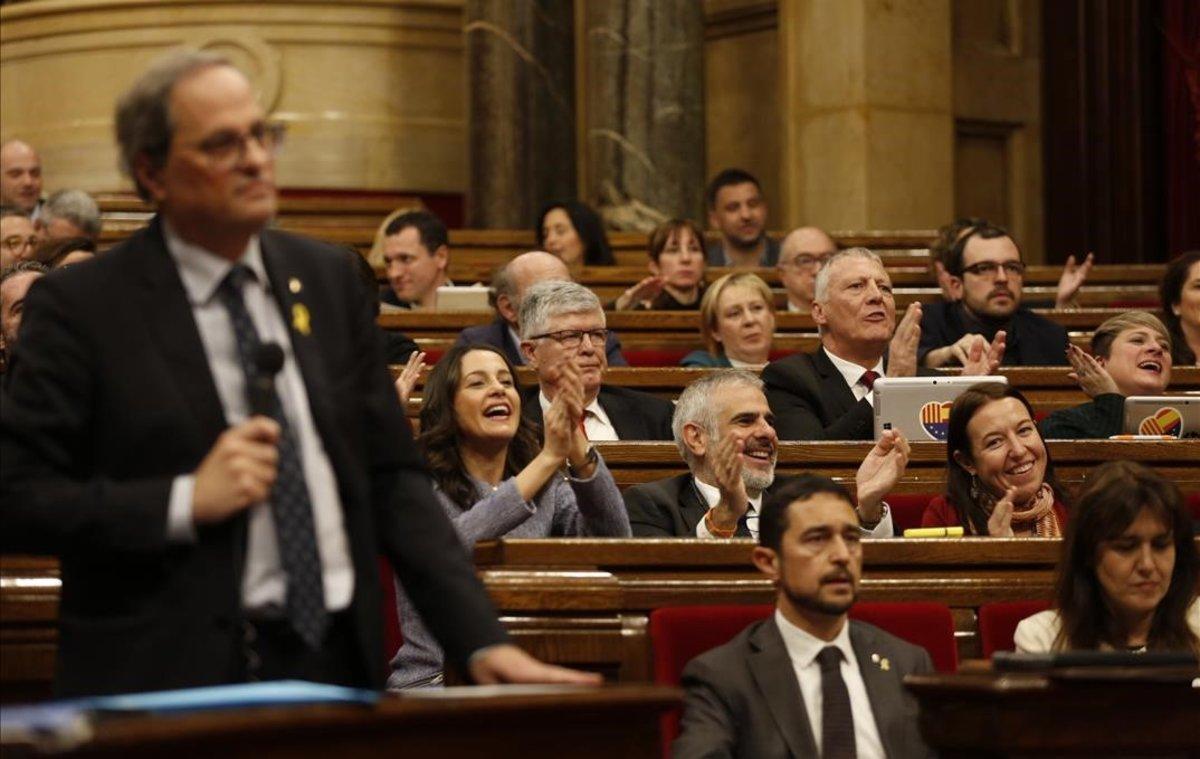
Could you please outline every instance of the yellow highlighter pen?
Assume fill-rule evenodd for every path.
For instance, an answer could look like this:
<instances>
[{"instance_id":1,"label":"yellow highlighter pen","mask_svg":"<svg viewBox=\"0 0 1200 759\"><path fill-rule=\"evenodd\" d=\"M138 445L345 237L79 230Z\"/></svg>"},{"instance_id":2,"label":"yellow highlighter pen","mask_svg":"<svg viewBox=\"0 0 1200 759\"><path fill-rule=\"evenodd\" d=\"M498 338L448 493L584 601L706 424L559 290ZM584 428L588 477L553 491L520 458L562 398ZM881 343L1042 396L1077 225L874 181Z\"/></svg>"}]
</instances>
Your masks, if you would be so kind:
<instances>
[{"instance_id":1,"label":"yellow highlighter pen","mask_svg":"<svg viewBox=\"0 0 1200 759\"><path fill-rule=\"evenodd\" d=\"M965 534L962 526L953 526L951 527L921 528L913 528L904 530L903 537L908 538L952 537L961 537Z\"/></svg>"}]
</instances>

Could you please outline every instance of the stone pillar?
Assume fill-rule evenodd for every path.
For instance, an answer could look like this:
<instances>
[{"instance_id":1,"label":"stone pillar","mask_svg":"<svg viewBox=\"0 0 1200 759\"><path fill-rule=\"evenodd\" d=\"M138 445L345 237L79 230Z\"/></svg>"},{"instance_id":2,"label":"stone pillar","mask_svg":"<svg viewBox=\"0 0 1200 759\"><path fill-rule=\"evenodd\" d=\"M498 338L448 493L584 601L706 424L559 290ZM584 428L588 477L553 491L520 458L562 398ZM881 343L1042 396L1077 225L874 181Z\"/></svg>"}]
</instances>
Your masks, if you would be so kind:
<instances>
[{"instance_id":1,"label":"stone pillar","mask_svg":"<svg viewBox=\"0 0 1200 759\"><path fill-rule=\"evenodd\" d=\"M779 4L781 88L783 217L789 224L810 223L837 230L936 228L953 217L954 205L951 13L948 0L794 0Z\"/></svg>"},{"instance_id":2,"label":"stone pillar","mask_svg":"<svg viewBox=\"0 0 1200 759\"><path fill-rule=\"evenodd\" d=\"M531 228L542 205L553 200L576 198L574 63L574 22L573 3L560 0L466 0L464 8L469 88L469 156L470 178L467 206L467 224L474 227Z\"/></svg>"},{"instance_id":3,"label":"stone pillar","mask_svg":"<svg viewBox=\"0 0 1200 759\"><path fill-rule=\"evenodd\" d=\"M582 196L601 210L611 228L645 230L670 217L703 218L703 189L705 184L703 74L704 17L702 3L691 0L583 0L581 94L585 98L580 135Z\"/></svg>"}]
</instances>

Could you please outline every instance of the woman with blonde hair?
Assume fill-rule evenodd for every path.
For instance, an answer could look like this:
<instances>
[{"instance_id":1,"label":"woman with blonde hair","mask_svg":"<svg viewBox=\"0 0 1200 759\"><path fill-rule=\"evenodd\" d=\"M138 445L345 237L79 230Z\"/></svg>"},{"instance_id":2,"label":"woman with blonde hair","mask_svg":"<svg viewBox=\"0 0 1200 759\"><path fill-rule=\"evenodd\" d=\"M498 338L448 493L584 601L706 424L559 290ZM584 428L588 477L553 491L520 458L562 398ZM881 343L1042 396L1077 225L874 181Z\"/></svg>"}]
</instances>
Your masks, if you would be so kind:
<instances>
[{"instance_id":1,"label":"woman with blonde hair","mask_svg":"<svg viewBox=\"0 0 1200 759\"><path fill-rule=\"evenodd\" d=\"M680 365L687 367L703 367L760 369L769 359L775 327L775 309L772 292L765 282L754 274L747 272L733 272L720 278L709 287L701 300L700 308L701 332L707 350L697 350L684 357Z\"/></svg>"},{"instance_id":2,"label":"woman with blonde hair","mask_svg":"<svg viewBox=\"0 0 1200 759\"><path fill-rule=\"evenodd\" d=\"M1145 312L1131 311L1109 318L1098 327L1091 340L1091 355L1074 345L1068 345L1067 356L1073 368L1071 375L1092 400L1082 405L1053 412L1039 423L1043 437L1049 439L1101 439L1122 433L1125 397L1133 395L1162 395L1170 383L1172 365L1172 339L1165 325L1157 317Z\"/></svg>"}]
</instances>

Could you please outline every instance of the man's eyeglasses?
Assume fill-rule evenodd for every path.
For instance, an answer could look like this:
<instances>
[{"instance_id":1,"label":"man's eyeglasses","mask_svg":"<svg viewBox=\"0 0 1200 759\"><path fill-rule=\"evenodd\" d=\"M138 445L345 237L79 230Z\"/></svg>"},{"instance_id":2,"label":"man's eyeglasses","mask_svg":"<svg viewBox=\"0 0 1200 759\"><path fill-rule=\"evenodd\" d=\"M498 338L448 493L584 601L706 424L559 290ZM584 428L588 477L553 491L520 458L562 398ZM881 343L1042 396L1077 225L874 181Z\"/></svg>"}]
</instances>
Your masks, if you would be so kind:
<instances>
[{"instance_id":1,"label":"man's eyeglasses","mask_svg":"<svg viewBox=\"0 0 1200 759\"><path fill-rule=\"evenodd\" d=\"M40 238L36 236L22 237L18 235L13 235L3 239L2 244L5 249L11 252L19 251L27 246L32 247L37 247Z\"/></svg>"},{"instance_id":2,"label":"man's eyeglasses","mask_svg":"<svg viewBox=\"0 0 1200 759\"><path fill-rule=\"evenodd\" d=\"M286 124L279 122L260 122L251 127L248 133L239 133L231 131L222 131L212 135L196 145L197 149L204 153L211 163L217 168L230 168L245 160L248 141L252 139L267 153L273 157L282 145L286 132Z\"/></svg>"},{"instance_id":3,"label":"man's eyeglasses","mask_svg":"<svg viewBox=\"0 0 1200 759\"><path fill-rule=\"evenodd\" d=\"M553 339L565 348L574 349L580 346L585 335L590 338L592 345L597 346L604 346L609 331L604 328L591 330L562 330L534 336L529 339L534 340L545 338Z\"/></svg>"},{"instance_id":4,"label":"man's eyeglasses","mask_svg":"<svg viewBox=\"0 0 1200 759\"><path fill-rule=\"evenodd\" d=\"M814 269L819 270L828 259L828 255L819 255L801 254L788 261L781 261L776 265L781 269L792 269L801 270Z\"/></svg>"},{"instance_id":5,"label":"man's eyeglasses","mask_svg":"<svg viewBox=\"0 0 1200 759\"><path fill-rule=\"evenodd\" d=\"M979 276L985 276L992 277L996 276L1002 267L1008 276L1018 277L1023 276L1027 265L1020 261L1009 261L1001 263L990 261L984 261L963 268L963 272Z\"/></svg>"}]
</instances>

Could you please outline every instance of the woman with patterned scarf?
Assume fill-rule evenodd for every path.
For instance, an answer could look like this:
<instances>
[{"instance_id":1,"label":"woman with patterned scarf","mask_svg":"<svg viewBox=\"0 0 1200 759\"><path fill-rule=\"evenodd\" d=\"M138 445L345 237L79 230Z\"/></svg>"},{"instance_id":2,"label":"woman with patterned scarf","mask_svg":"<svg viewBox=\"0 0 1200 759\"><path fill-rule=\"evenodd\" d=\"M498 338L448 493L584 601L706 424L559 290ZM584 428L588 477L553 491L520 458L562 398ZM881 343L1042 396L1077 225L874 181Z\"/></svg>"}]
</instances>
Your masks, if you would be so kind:
<instances>
[{"instance_id":1,"label":"woman with patterned scarf","mask_svg":"<svg viewBox=\"0 0 1200 759\"><path fill-rule=\"evenodd\" d=\"M963 526L965 534L1000 537L1061 537L1064 533L1068 515L1067 494L1057 481L1047 449L1035 423L1031 406L1020 392L1010 387L993 383L982 383L969 388L956 399L951 408L947 436L947 494L931 501L923 514L922 525L928 527Z\"/></svg>"}]
</instances>

